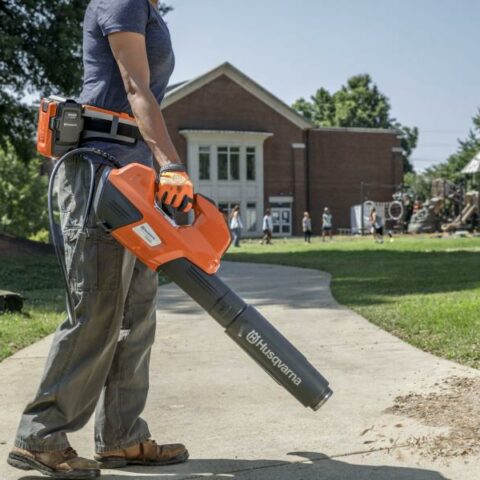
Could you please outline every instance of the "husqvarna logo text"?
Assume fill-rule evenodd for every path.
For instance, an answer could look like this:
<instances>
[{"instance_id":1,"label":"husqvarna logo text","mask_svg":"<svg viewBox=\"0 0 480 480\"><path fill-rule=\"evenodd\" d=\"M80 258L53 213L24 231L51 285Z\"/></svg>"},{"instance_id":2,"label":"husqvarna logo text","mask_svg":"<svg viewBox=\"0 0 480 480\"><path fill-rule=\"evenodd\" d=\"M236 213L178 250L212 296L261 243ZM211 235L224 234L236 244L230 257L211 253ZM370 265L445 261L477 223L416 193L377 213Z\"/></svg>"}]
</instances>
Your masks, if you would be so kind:
<instances>
[{"instance_id":1,"label":"husqvarna logo text","mask_svg":"<svg viewBox=\"0 0 480 480\"><path fill-rule=\"evenodd\" d=\"M275 353L269 348L268 344L264 341L259 333L255 330L251 330L246 336L247 342L253 345L258 348L267 359L286 376L298 387L302 381L300 377L295 374Z\"/></svg>"}]
</instances>

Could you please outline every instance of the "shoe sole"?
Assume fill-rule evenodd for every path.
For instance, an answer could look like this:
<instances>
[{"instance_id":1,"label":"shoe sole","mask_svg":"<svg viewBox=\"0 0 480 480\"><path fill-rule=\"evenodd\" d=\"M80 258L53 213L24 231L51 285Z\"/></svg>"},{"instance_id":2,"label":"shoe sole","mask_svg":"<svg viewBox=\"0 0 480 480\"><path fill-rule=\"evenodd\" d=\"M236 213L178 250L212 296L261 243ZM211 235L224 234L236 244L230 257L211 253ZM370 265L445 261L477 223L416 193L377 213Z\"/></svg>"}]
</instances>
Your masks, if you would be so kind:
<instances>
[{"instance_id":1,"label":"shoe sole","mask_svg":"<svg viewBox=\"0 0 480 480\"><path fill-rule=\"evenodd\" d=\"M124 458L112 457L102 457L96 456L95 459L100 465L100 469L115 469L124 468L130 465L143 466L165 466L174 464L183 463L187 461L189 457L188 451L187 451L170 459L164 461L150 462L139 460L128 460Z\"/></svg>"},{"instance_id":2,"label":"shoe sole","mask_svg":"<svg viewBox=\"0 0 480 480\"><path fill-rule=\"evenodd\" d=\"M10 453L7 459L7 463L12 467L26 471L31 470L36 470L41 473L50 477L58 479L79 480L96 478L100 477L100 470L84 470L86 471L73 470L69 472L59 472L31 458L14 453Z\"/></svg>"}]
</instances>

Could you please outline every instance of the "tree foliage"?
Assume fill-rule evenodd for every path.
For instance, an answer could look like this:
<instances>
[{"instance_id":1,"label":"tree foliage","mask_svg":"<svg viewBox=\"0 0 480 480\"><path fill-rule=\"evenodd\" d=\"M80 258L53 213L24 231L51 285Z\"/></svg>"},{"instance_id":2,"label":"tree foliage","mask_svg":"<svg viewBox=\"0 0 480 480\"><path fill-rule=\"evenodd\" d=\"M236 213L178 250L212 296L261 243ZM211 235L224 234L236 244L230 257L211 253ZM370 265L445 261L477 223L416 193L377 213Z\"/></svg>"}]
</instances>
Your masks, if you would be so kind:
<instances>
[{"instance_id":1,"label":"tree foliage","mask_svg":"<svg viewBox=\"0 0 480 480\"><path fill-rule=\"evenodd\" d=\"M404 185L406 192L414 199L423 201L427 200L431 197L432 187L432 178L422 174L418 174L414 172L409 172L404 175Z\"/></svg>"},{"instance_id":2,"label":"tree foliage","mask_svg":"<svg viewBox=\"0 0 480 480\"><path fill-rule=\"evenodd\" d=\"M352 127L375 128L395 128L402 132L401 145L406 159L405 164L405 172L414 171L408 159L417 144L418 138L418 127L405 127L390 116L391 108L389 99L381 92L368 74L360 74L349 78L344 86L332 94L324 88L320 88L308 101L301 97L293 104L293 108L317 125L323 127Z\"/></svg>"},{"instance_id":3,"label":"tree foliage","mask_svg":"<svg viewBox=\"0 0 480 480\"><path fill-rule=\"evenodd\" d=\"M78 94L82 83L82 63L81 59L82 29L83 16L90 0L0 0L0 141L4 146L7 139L23 157L27 157L31 154L32 140L34 136L34 121L35 111L22 101L26 93L38 92L70 96ZM159 7L163 15L171 8L160 2Z\"/></svg>"},{"instance_id":4,"label":"tree foliage","mask_svg":"<svg viewBox=\"0 0 480 480\"><path fill-rule=\"evenodd\" d=\"M464 140L458 140L458 148L456 152L449 156L449 158L444 162L430 168L425 171L426 175L437 178L442 178L456 182L464 176L461 172L463 168L467 165L480 150L480 108L472 119L473 126Z\"/></svg>"},{"instance_id":5,"label":"tree foliage","mask_svg":"<svg viewBox=\"0 0 480 480\"><path fill-rule=\"evenodd\" d=\"M467 188L468 182L477 181L471 177L467 177L462 173L462 169L471 161L476 154L480 152L480 110L479 108L472 120L473 125L467 136L464 140L458 140L458 147L456 152L449 156L446 161L431 167L419 174L414 174L405 176L405 184L411 190L421 199L425 199L430 197L432 180L439 179L448 180L457 184L461 181L467 180ZM477 189L477 184L472 185Z\"/></svg>"},{"instance_id":6,"label":"tree foliage","mask_svg":"<svg viewBox=\"0 0 480 480\"><path fill-rule=\"evenodd\" d=\"M47 198L47 185L48 181L46 175L39 175L40 167L40 159L36 157L26 164L19 157L11 145L7 143L0 151L0 231L18 236L26 237L48 227L48 218L46 210Z\"/></svg>"}]
</instances>

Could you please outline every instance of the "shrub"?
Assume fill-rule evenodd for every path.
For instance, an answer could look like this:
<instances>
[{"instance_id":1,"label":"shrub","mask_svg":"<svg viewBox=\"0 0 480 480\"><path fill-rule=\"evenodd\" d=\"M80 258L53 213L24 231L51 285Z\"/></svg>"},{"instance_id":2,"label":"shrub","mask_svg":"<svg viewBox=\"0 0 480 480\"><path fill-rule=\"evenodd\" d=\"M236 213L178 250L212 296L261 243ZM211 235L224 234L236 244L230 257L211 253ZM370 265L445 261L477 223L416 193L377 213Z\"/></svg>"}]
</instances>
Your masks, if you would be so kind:
<instances>
[{"instance_id":1,"label":"shrub","mask_svg":"<svg viewBox=\"0 0 480 480\"><path fill-rule=\"evenodd\" d=\"M6 148L0 149L0 231L21 237L27 237L48 228L47 197L48 180L46 175L40 175L41 160L36 156L27 162L20 159L11 145L7 144Z\"/></svg>"}]
</instances>

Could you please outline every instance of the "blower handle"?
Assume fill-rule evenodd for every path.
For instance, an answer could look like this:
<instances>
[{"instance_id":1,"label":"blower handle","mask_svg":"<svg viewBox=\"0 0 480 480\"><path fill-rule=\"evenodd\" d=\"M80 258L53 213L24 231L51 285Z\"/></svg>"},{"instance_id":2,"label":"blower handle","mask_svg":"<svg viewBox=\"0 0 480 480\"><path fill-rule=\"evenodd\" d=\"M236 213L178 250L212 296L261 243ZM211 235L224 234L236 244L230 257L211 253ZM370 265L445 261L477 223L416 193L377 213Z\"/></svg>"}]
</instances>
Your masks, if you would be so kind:
<instances>
[{"instance_id":1,"label":"blower handle","mask_svg":"<svg viewBox=\"0 0 480 480\"><path fill-rule=\"evenodd\" d=\"M159 205L156 196L154 169L134 163L120 169L106 169L102 175L94 203L95 211L100 222L110 228L112 236L131 251L153 270L157 270L161 265L179 258L186 258L207 273L214 273L218 270L221 258L230 245L231 235L223 215L212 201L198 193L194 195L193 209L195 218L191 225L178 225Z\"/></svg>"}]
</instances>

